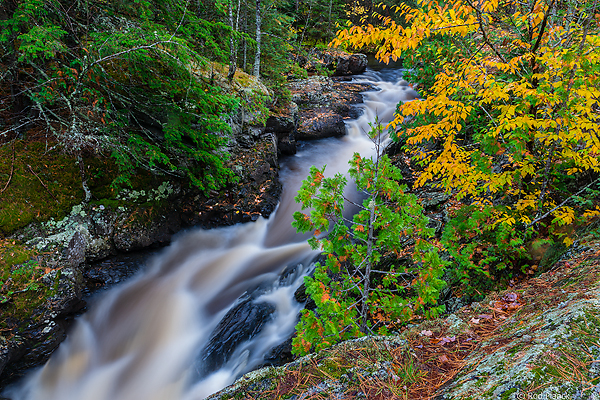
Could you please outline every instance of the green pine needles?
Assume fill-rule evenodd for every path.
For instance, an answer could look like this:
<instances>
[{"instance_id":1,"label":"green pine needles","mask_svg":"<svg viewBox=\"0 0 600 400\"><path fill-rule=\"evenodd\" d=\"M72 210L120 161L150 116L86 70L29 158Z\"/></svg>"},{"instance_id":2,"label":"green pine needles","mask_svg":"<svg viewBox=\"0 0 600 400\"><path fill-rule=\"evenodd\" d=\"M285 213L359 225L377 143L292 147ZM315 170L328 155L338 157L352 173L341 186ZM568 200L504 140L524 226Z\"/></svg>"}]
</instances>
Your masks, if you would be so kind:
<instances>
[{"instance_id":1,"label":"green pine needles","mask_svg":"<svg viewBox=\"0 0 600 400\"><path fill-rule=\"evenodd\" d=\"M313 232L314 236L308 241L313 249L322 249L326 262L322 265L317 263L314 276L305 278L306 291L316 303L316 311L304 310L296 329L297 334L293 341L293 353L302 355L328 347L337 342L373 333L386 334L389 328L410 320L416 315L437 316L444 308L436 304L440 291L446 284L441 278L445 264L440 258L436 249L429 241L433 232L427 225L428 220L414 195L405 193L406 188L398 184L402 176L386 155L381 155L379 138L382 128L377 124L370 134L376 147L377 154L374 159L361 157L357 152L350 161L349 175L355 183L358 191L367 197L359 204L355 204L343 194L348 180L340 173L330 178L324 177L325 167L319 169L313 166L307 179L303 182L295 201L302 203L302 210L311 209L310 214L296 211L292 225L300 232ZM350 220L343 216L344 206L351 203L357 205L360 211ZM408 260L401 261L408 251Z\"/></svg>"},{"instance_id":2,"label":"green pine needles","mask_svg":"<svg viewBox=\"0 0 600 400\"><path fill-rule=\"evenodd\" d=\"M117 186L127 186L140 167L158 174L184 178L204 192L219 189L236 179L227 166L228 155L224 148L231 130L225 121L240 104L235 94L227 93L200 73L209 61L227 62L229 27L216 19L212 5L177 1L142 0L114 2L77 2L37 0L14 0L0 12L0 93L13 93L4 110L8 122L55 141L58 146L75 155L90 153L112 154L122 174L113 183ZM4 132L17 137L18 128L9 129Z\"/></svg>"}]
</instances>

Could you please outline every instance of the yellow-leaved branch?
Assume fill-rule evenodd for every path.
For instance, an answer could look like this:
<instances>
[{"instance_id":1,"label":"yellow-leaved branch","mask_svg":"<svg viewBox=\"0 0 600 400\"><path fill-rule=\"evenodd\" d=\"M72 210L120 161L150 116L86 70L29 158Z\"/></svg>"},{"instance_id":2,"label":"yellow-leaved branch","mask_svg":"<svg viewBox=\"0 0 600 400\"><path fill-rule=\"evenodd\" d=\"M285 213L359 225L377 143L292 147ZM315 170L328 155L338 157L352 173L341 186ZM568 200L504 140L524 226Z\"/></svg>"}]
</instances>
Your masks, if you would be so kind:
<instances>
[{"instance_id":1,"label":"yellow-leaved branch","mask_svg":"<svg viewBox=\"0 0 600 400\"><path fill-rule=\"evenodd\" d=\"M577 217L592 217L599 214L595 202L576 202L593 188L600 172L600 136L599 113L600 47L598 1L513 0L418 0L415 8L404 5L396 8L399 24L391 16L383 17L379 26L353 26L339 32L332 45L377 48L376 57L384 62L421 53L414 50L430 45L435 40L442 41L454 50L438 57L440 67L424 99L399 105L398 112L389 127L406 140L407 147L423 167L416 185L436 185L482 206L504 205L495 209L493 223L528 228L540 222L557 227L574 223ZM570 244L571 238L564 236L565 243Z\"/></svg>"}]
</instances>

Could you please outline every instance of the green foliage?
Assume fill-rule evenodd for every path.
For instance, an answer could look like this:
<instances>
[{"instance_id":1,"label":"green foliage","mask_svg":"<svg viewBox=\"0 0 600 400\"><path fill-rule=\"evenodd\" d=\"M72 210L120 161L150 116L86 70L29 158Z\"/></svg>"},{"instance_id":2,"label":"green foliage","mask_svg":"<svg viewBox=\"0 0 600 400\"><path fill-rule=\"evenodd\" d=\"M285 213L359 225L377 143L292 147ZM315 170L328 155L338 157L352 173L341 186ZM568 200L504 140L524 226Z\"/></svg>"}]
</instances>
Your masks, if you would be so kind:
<instances>
[{"instance_id":1,"label":"green foliage","mask_svg":"<svg viewBox=\"0 0 600 400\"><path fill-rule=\"evenodd\" d=\"M244 110L252 114L253 118L250 122L251 125L264 125L270 115L270 111L268 106L272 101L271 97L255 90L244 90L240 95Z\"/></svg>"},{"instance_id":2,"label":"green foliage","mask_svg":"<svg viewBox=\"0 0 600 400\"><path fill-rule=\"evenodd\" d=\"M219 17L223 17L210 2L202 4L177 1L131 1L103 3L91 2L64 3L39 0L16 0L4 9L6 19L0 21L0 63L9 67L0 84L10 85L12 93L17 93L8 104L16 116L25 107L30 116L31 126L55 139L66 151L77 154L89 151L113 154L123 174L113 183L129 185L131 176L141 167L157 173L186 177L203 191L220 188L232 179L234 175L224 166L227 158L222 149L230 128L224 123L225 117L237 107L239 101L194 73L210 59L223 62L227 60L230 29ZM207 15L217 20L205 20L201 15Z\"/></svg>"},{"instance_id":3,"label":"green foliage","mask_svg":"<svg viewBox=\"0 0 600 400\"><path fill-rule=\"evenodd\" d=\"M21 42L19 49L20 54L19 61L27 60L32 61L38 58L43 58L49 59L55 57L59 53L64 53L66 50L66 45L60 40L67 32L56 26L35 26L28 32L17 37Z\"/></svg>"},{"instance_id":4,"label":"green foliage","mask_svg":"<svg viewBox=\"0 0 600 400\"><path fill-rule=\"evenodd\" d=\"M338 25L344 23L346 18L347 2L340 0L313 0L309 1L296 2L290 1L287 6L282 7L282 11L293 17L294 19L293 27L300 42L299 45L316 45L328 43L334 36Z\"/></svg>"},{"instance_id":5,"label":"green foliage","mask_svg":"<svg viewBox=\"0 0 600 400\"><path fill-rule=\"evenodd\" d=\"M444 266L435 248L427 241L432 231L426 227L428 221L414 195L407 194L398 183L402 176L386 155L376 156L375 160L355 154L350 163L349 175L355 183L358 191L366 196L352 220L344 219L343 212L347 200L344 195L347 179L339 173L330 178L323 177L325 168L312 167L308 178L304 181L296 199L304 209L311 209L310 215L296 211L292 225L300 232L313 232L314 236L308 240L313 249L322 249L326 262L322 265L317 263L314 276L305 278L306 289L317 305L316 311L304 311L293 342L293 351L298 355L326 348L339 341L373 332L387 333L387 321L402 322L409 321L416 313L435 317L443 308L436 305L440 289L445 285L441 278ZM410 263L403 265L399 262L400 254L410 239L414 240ZM381 133L380 129L374 129L373 138Z\"/></svg>"},{"instance_id":6,"label":"green foliage","mask_svg":"<svg viewBox=\"0 0 600 400\"><path fill-rule=\"evenodd\" d=\"M287 72L289 79L296 80L300 80L308 78L308 72L305 68L300 67L298 63L294 62L290 66Z\"/></svg>"},{"instance_id":7,"label":"green foliage","mask_svg":"<svg viewBox=\"0 0 600 400\"><path fill-rule=\"evenodd\" d=\"M436 186L464 201L464 208L446 228L443 241L457 262L456 276L472 291L487 285L492 277L507 279L527 265L526 244L537 237L545 241L560 240L568 247L573 243L572 233L578 223L600 215L598 203L598 182L600 146L596 105L599 82L600 61L597 4L590 2L556 2L529 0L511 3L495 0L472 2L437 0L418 0L416 6L402 6L393 8L411 25L401 25L391 18L381 18L378 26L368 25L354 26L339 32L337 43L343 42L356 48L371 46L378 47L378 57L384 61L410 56L424 58L422 71L418 70L412 76L424 83L427 96L422 100L399 105L395 120L390 124L420 167L415 186Z\"/></svg>"},{"instance_id":8,"label":"green foliage","mask_svg":"<svg viewBox=\"0 0 600 400\"><path fill-rule=\"evenodd\" d=\"M426 44L408 52L405 56L404 61L404 67L408 68L404 77L407 81L417 85L423 97L427 96L429 90L434 84L436 75L451 61L457 57L457 48L451 38L441 36L428 39Z\"/></svg>"},{"instance_id":9,"label":"green foliage","mask_svg":"<svg viewBox=\"0 0 600 400\"><path fill-rule=\"evenodd\" d=\"M288 53L292 48L289 42L294 39L291 30L291 25L294 19L276 9L278 8L270 7L263 16L263 24L262 28L266 33L262 37L261 68L261 75L266 86L273 91L276 99L289 100L289 92L284 86L286 83L285 74L290 67L292 63Z\"/></svg>"},{"instance_id":10,"label":"green foliage","mask_svg":"<svg viewBox=\"0 0 600 400\"><path fill-rule=\"evenodd\" d=\"M494 211L491 207L467 206L458 210L455 215L445 227L442 237L442 243L456 263L451 270L453 282L461 282L461 288L469 295L490 290L493 286L508 280L523 272L522 268L528 265L527 261L530 257L527 251L526 242L533 233L531 228L527 234L502 224L494 224Z\"/></svg>"},{"instance_id":11,"label":"green foliage","mask_svg":"<svg viewBox=\"0 0 600 400\"><path fill-rule=\"evenodd\" d=\"M3 292L0 298L0 304L8 303L12 296L18 293L23 293L29 291L37 291L40 287L40 283L36 281L40 274L36 274L35 268L38 268L38 263L32 260L29 260L22 265L13 267L9 274L4 273L3 280L8 288L3 290Z\"/></svg>"}]
</instances>

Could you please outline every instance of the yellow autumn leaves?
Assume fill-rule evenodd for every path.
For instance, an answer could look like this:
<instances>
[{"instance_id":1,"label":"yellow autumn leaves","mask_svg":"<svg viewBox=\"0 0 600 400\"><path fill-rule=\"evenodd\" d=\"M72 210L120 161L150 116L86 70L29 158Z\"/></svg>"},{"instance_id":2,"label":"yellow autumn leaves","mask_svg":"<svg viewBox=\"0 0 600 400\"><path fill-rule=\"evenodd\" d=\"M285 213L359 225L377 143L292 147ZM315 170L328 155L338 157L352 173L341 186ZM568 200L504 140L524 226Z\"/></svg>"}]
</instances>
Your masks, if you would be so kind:
<instances>
[{"instance_id":1,"label":"yellow autumn leaves","mask_svg":"<svg viewBox=\"0 0 600 400\"><path fill-rule=\"evenodd\" d=\"M415 9L405 5L395 8L408 26L400 26L388 16L377 26L355 26L339 32L332 45L343 44L356 48L374 46L378 49L377 56L382 61L394 60L440 37L451 42L456 52L444 61L425 99L400 105L396 117L388 126L406 136L408 147L424 167L416 185L433 184L484 205L497 202L497 195L508 196L510 203L496 215L496 223L527 226L543 218L555 225L571 224L579 216L594 216L600 213L595 205L576 208L571 198L585 194L573 181L580 179L588 185L600 171L600 88L600 41L596 2L530 0L518 1L504 0L418 0Z\"/></svg>"}]
</instances>

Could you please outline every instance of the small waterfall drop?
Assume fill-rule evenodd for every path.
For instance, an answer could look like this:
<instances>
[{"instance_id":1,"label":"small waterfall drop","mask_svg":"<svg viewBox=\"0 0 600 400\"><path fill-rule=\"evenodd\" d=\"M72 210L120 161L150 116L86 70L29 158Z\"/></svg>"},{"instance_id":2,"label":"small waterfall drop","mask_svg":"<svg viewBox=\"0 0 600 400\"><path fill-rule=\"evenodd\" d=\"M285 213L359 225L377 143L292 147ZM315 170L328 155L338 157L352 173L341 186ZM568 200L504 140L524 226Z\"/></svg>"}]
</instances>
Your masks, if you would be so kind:
<instances>
[{"instance_id":1,"label":"small waterfall drop","mask_svg":"<svg viewBox=\"0 0 600 400\"><path fill-rule=\"evenodd\" d=\"M401 70L369 71L357 79L376 84L382 90L365 93L364 112L360 118L347 122L348 136L304 144L296 155L282 161L281 176L284 189L279 207L269 220L261 219L253 223L209 230L194 229L180 234L162 254L154 259L144 273L107 293L90 312L79 319L70 335L46 365L30 375L18 386L11 388L6 395L15 400L200 400L230 384L238 377L262 364L264 355L273 347L284 341L293 331L301 305L294 300L293 295L307 270L294 270L285 281L279 275L285 266L308 266L316 254L306 243L306 236L298 235L291 226L293 212L300 209L294 198L302 180L307 176L311 165L321 166L327 164L326 175L331 176L338 172L346 172L352 153L358 152L367 157L374 154L373 144L365 134L376 117L384 124L391 120L398 102L411 100L419 96L401 78ZM252 332L251 339L232 347L216 369L202 364L214 355L209 351L200 354L216 340L213 333L229 310L241 307L244 293L248 294L244 304L265 305L261 310L267 317L259 332Z\"/></svg>"}]
</instances>

